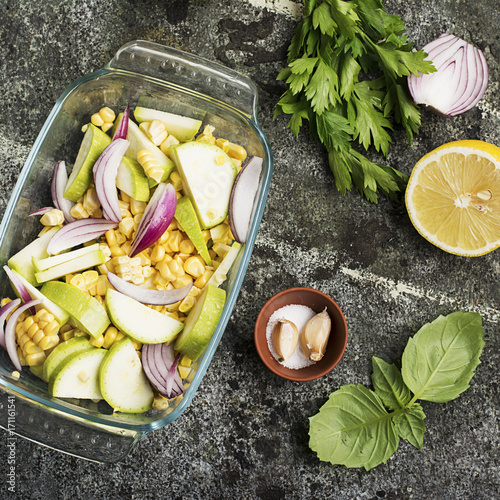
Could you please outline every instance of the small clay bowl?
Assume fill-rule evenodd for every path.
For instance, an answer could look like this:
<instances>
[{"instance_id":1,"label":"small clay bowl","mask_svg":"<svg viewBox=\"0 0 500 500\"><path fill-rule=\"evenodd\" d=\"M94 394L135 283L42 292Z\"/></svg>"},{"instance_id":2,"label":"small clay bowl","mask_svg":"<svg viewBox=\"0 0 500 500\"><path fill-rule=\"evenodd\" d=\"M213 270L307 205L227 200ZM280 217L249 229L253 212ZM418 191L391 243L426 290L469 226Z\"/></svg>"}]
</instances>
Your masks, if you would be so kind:
<instances>
[{"instance_id":1,"label":"small clay bowl","mask_svg":"<svg viewBox=\"0 0 500 500\"><path fill-rule=\"evenodd\" d=\"M335 301L320 291L310 288L291 288L277 294L267 301L260 312L255 325L254 340L259 355L265 365L273 372L281 377L289 380L302 382L314 380L323 376L331 371L338 363L342 357L346 348L348 337L348 329L344 315ZM276 310L291 304L308 306L317 313L321 312L326 307L332 322L332 327L325 354L321 360L309 366L299 369L292 369L285 367L275 359L270 351L267 340L266 329L269 319Z\"/></svg>"}]
</instances>

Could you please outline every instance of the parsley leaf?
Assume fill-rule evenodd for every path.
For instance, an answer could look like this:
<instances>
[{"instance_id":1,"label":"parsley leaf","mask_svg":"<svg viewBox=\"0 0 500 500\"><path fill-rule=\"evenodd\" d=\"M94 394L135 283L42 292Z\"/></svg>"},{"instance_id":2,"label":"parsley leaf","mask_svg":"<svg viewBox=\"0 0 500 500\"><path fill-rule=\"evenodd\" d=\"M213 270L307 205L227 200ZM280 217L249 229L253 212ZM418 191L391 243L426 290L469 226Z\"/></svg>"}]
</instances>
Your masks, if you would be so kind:
<instances>
[{"instance_id":1,"label":"parsley leaf","mask_svg":"<svg viewBox=\"0 0 500 500\"><path fill-rule=\"evenodd\" d=\"M411 74L428 73L435 70L423 51L413 52L413 46L404 35L406 29L400 17L386 13L381 0L304 0L304 15L293 36L288 51L288 65L279 74L277 79L285 82L288 88L276 105L275 118L282 113L292 115L287 125L296 137L306 119L309 123L309 131L327 148L330 167L335 178L336 187L344 194L353 186L369 200L377 204L379 191L392 199L404 186L408 177L392 168L371 161L353 147L355 142L367 151L372 147L387 157L394 122L404 126L410 145L420 126L420 114L406 88L406 77Z\"/></svg>"}]
</instances>

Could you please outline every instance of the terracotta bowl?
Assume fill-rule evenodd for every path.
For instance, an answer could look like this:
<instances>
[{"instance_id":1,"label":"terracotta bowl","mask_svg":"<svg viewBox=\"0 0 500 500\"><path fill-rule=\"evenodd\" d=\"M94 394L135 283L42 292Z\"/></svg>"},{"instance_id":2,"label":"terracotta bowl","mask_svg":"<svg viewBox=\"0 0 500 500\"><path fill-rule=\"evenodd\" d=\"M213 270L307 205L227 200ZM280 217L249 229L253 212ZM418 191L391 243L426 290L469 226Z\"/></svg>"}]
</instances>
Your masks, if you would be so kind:
<instances>
[{"instance_id":1,"label":"terracotta bowl","mask_svg":"<svg viewBox=\"0 0 500 500\"><path fill-rule=\"evenodd\" d=\"M341 310L335 301L320 291L310 288L292 288L283 291L269 299L260 312L255 325L254 339L258 353L264 364L273 372L283 378L294 381L310 381L321 377L331 371L338 363L342 357L346 348L348 337L348 330L345 318ZM267 340L266 329L269 319L276 310L291 304L308 306L317 313L321 312L326 307L332 321L332 328L324 358L312 365L298 369L292 369L285 367L275 359L270 351Z\"/></svg>"}]
</instances>

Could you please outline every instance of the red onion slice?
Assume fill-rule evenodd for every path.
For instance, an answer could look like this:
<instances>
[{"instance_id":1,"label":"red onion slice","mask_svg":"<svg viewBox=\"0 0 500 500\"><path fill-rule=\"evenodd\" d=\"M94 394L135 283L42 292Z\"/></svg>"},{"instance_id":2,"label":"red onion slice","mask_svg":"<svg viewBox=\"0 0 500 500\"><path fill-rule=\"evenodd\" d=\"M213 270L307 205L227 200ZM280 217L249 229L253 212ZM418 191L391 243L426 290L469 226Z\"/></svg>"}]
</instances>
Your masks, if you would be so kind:
<instances>
[{"instance_id":1,"label":"red onion slice","mask_svg":"<svg viewBox=\"0 0 500 500\"><path fill-rule=\"evenodd\" d=\"M55 209L53 208L55 207L45 207L38 209L28 214L28 216L32 216L43 215L48 212Z\"/></svg>"},{"instance_id":2,"label":"red onion slice","mask_svg":"<svg viewBox=\"0 0 500 500\"><path fill-rule=\"evenodd\" d=\"M168 398L172 398L183 393L184 389L180 377L176 368L180 357L179 355L174 360L173 344L143 344L142 359L143 368L147 377L150 382L160 394Z\"/></svg>"},{"instance_id":3,"label":"red onion slice","mask_svg":"<svg viewBox=\"0 0 500 500\"><path fill-rule=\"evenodd\" d=\"M56 208L63 212L66 222L73 222L75 219L70 212L75 203L63 197L63 195L67 185L68 177L66 166L64 161L60 161L55 165L52 178L51 187L51 193L53 202Z\"/></svg>"},{"instance_id":4,"label":"red onion slice","mask_svg":"<svg viewBox=\"0 0 500 500\"><path fill-rule=\"evenodd\" d=\"M65 225L54 234L47 247L47 253L50 255L56 255L63 251L98 238L107 231L116 227L118 223L109 221L102 219L80 219Z\"/></svg>"},{"instance_id":5,"label":"red onion slice","mask_svg":"<svg viewBox=\"0 0 500 500\"><path fill-rule=\"evenodd\" d=\"M166 290L157 290L144 288L133 284L124 280L111 272L108 272L107 277L111 285L118 291L144 304L155 305L166 305L173 304L181 300L187 296L193 286L192 282L178 289Z\"/></svg>"},{"instance_id":6,"label":"red onion slice","mask_svg":"<svg viewBox=\"0 0 500 500\"><path fill-rule=\"evenodd\" d=\"M412 74L408 78L408 88L416 104L424 104L437 113L447 117L451 117L465 112L473 108L483 96L488 86L489 71L485 57L482 51L461 39L449 34L443 34L437 39L424 46L422 50L427 53L426 60L432 61L437 71L433 73L417 76Z\"/></svg>"},{"instance_id":7,"label":"red onion slice","mask_svg":"<svg viewBox=\"0 0 500 500\"><path fill-rule=\"evenodd\" d=\"M246 242L248 236L249 226L252 214L255 197L257 193L262 168L263 160L261 157L253 156L242 168L236 178L232 190L229 203L229 222L232 233L236 241L242 244Z\"/></svg>"},{"instance_id":8,"label":"red onion slice","mask_svg":"<svg viewBox=\"0 0 500 500\"><path fill-rule=\"evenodd\" d=\"M129 104L127 104L127 105L113 137L113 141L117 139L126 139L127 137L128 131L129 115L130 111L129 110Z\"/></svg>"},{"instance_id":9,"label":"red onion slice","mask_svg":"<svg viewBox=\"0 0 500 500\"><path fill-rule=\"evenodd\" d=\"M22 369L17 351L16 337L16 327L18 319L24 311L42 302L42 299L34 299L18 307L10 316L5 327L5 346L11 360L17 370L21 373Z\"/></svg>"},{"instance_id":10,"label":"red onion slice","mask_svg":"<svg viewBox=\"0 0 500 500\"><path fill-rule=\"evenodd\" d=\"M6 319L10 312L16 307L21 304L21 299L17 298L4 305L0 310L0 346L6 349L5 340L5 332L4 327Z\"/></svg>"},{"instance_id":11,"label":"red onion slice","mask_svg":"<svg viewBox=\"0 0 500 500\"><path fill-rule=\"evenodd\" d=\"M160 183L157 187L147 206L136 233L130 251L130 256L132 257L150 246L160 238L170 224L174 216L177 203L177 197L175 189L172 184Z\"/></svg>"},{"instance_id":12,"label":"red onion slice","mask_svg":"<svg viewBox=\"0 0 500 500\"><path fill-rule=\"evenodd\" d=\"M101 204L104 217L109 220L115 222L119 222L122 220L121 209L119 203L116 185L116 179L119 165L123 157L129 146L129 142L125 139L116 139L109 144L101 154L95 163L93 168L94 182L98 198Z\"/></svg>"},{"instance_id":13,"label":"red onion slice","mask_svg":"<svg viewBox=\"0 0 500 500\"><path fill-rule=\"evenodd\" d=\"M15 273L13 273L9 267L5 265L3 268L7 275L15 292L21 299L25 304L32 299L31 295L26 287ZM36 312L34 308L29 309L33 315Z\"/></svg>"}]
</instances>

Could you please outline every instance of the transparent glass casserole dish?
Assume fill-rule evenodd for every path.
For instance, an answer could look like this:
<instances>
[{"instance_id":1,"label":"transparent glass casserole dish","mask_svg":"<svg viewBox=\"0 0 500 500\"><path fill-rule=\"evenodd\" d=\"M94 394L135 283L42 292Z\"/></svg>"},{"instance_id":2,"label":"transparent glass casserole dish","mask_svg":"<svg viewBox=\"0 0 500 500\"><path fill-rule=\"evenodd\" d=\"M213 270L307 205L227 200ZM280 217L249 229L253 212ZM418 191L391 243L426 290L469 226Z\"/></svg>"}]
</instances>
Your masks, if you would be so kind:
<instances>
[{"instance_id":1,"label":"transparent glass casserole dish","mask_svg":"<svg viewBox=\"0 0 500 500\"><path fill-rule=\"evenodd\" d=\"M6 209L0 228L0 265L4 265L10 257L35 238L40 229L38 217L26 217L32 210L53 204L50 197L50 179L55 162L64 159L70 169L76 156L82 137L81 126L90 121L90 115L106 105L120 113L130 101L131 110L137 105L159 109L203 120L203 126L209 123L215 127L215 134L245 147L250 155L262 156L263 170L255 203L247 243L243 246L223 286L227 293L227 301L219 324L208 347L194 364L188 379L189 385L183 396L174 399L166 410L152 410L143 414L114 414L106 403L52 398L47 391L47 385L24 368L20 378L16 379L12 373L14 368L4 350L0 348L0 426L7 431L74 456L105 463L116 462L128 455L140 438L147 433L165 426L178 418L191 402L209 365L232 312L249 262L256 235L264 209L272 174L272 154L268 141L257 120L257 89L250 79L226 67L178 50L144 41L133 41L121 47L109 64L102 69L79 79L63 92L48 117L25 163ZM0 297L14 297L9 281L2 269L0 276Z\"/></svg>"}]
</instances>

